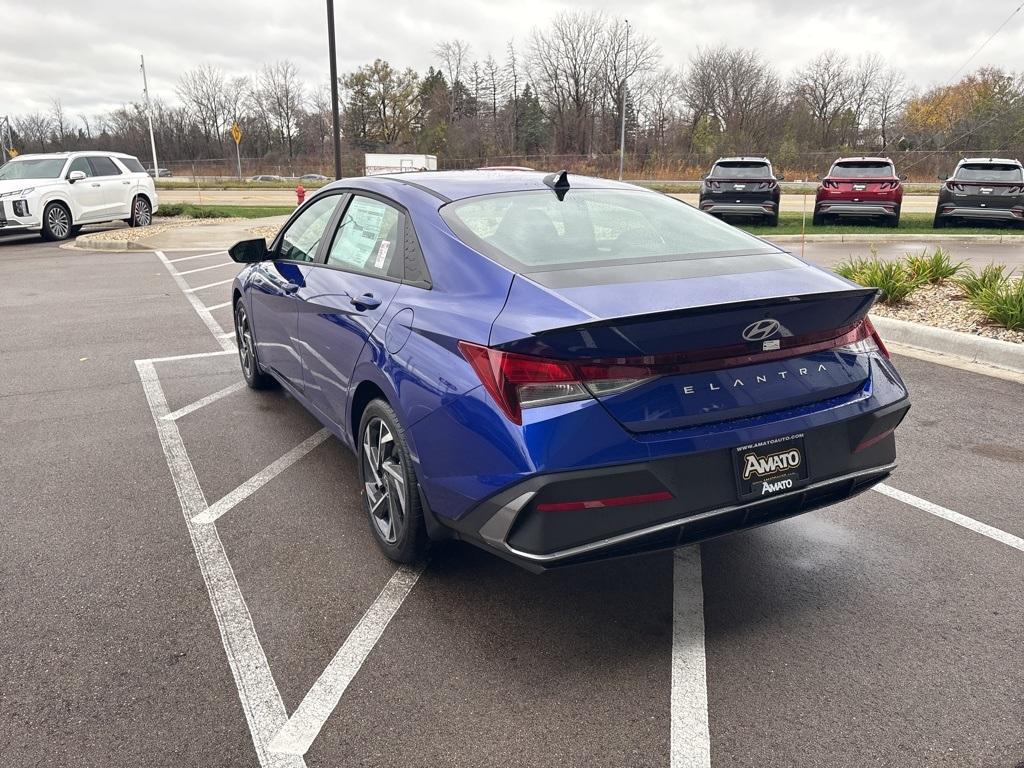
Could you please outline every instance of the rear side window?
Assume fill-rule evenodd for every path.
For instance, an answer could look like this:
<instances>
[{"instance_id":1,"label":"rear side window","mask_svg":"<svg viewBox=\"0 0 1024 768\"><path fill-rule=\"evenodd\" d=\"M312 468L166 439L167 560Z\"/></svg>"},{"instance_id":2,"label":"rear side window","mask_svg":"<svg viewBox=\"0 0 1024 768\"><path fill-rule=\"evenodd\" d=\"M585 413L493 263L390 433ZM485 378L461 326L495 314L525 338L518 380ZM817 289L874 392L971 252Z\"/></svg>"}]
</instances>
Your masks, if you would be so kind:
<instances>
[{"instance_id":1,"label":"rear side window","mask_svg":"<svg viewBox=\"0 0 1024 768\"><path fill-rule=\"evenodd\" d=\"M339 225L338 230L327 257L327 264L347 270L381 277L390 276L401 277L402 260L395 256L404 249L404 244L400 239L401 213L396 209L377 200L355 195L349 205Z\"/></svg>"},{"instance_id":2,"label":"rear side window","mask_svg":"<svg viewBox=\"0 0 1024 768\"><path fill-rule=\"evenodd\" d=\"M99 156L92 156L87 159L92 167L95 176L110 176L121 175L121 171L113 161L109 157Z\"/></svg>"},{"instance_id":3,"label":"rear side window","mask_svg":"<svg viewBox=\"0 0 1024 768\"><path fill-rule=\"evenodd\" d=\"M714 178L743 179L769 179L773 177L769 166L763 163L723 162L715 165L710 175Z\"/></svg>"},{"instance_id":4,"label":"rear side window","mask_svg":"<svg viewBox=\"0 0 1024 768\"><path fill-rule=\"evenodd\" d=\"M283 234L278 253L278 259L309 262L315 258L318 247L337 205L339 199L338 195L327 195L312 202L288 227Z\"/></svg>"},{"instance_id":5,"label":"rear side window","mask_svg":"<svg viewBox=\"0 0 1024 768\"><path fill-rule=\"evenodd\" d=\"M969 181L973 180L984 181L1004 181L1011 182L1024 180L1024 176L1020 167L1012 164L1000 164L978 163L976 164L964 164L958 168L955 178L959 180Z\"/></svg>"},{"instance_id":6,"label":"rear side window","mask_svg":"<svg viewBox=\"0 0 1024 768\"><path fill-rule=\"evenodd\" d=\"M774 250L759 240L673 198L656 193L637 190L582 190L570 190L561 202L552 191L519 192L471 198L446 205L440 210L443 218L456 235L468 245L512 269L525 272L593 266L675 260L769 252Z\"/></svg>"},{"instance_id":7,"label":"rear side window","mask_svg":"<svg viewBox=\"0 0 1024 768\"><path fill-rule=\"evenodd\" d=\"M118 160L129 172L136 173L146 173L140 162L135 157L119 157Z\"/></svg>"},{"instance_id":8,"label":"rear side window","mask_svg":"<svg viewBox=\"0 0 1024 768\"><path fill-rule=\"evenodd\" d=\"M874 161L855 161L835 164L830 172L830 176L838 178L849 178L853 179L864 178L890 178L895 177L895 169L891 163Z\"/></svg>"}]
</instances>

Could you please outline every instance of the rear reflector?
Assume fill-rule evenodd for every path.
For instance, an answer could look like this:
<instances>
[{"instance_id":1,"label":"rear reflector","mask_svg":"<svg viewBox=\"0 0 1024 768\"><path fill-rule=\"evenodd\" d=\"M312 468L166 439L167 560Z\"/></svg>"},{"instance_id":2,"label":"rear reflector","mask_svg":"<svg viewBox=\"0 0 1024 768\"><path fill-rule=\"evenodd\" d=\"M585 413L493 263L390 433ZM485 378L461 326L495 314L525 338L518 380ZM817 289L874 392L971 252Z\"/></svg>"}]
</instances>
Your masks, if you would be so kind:
<instances>
[{"instance_id":1,"label":"rear reflector","mask_svg":"<svg viewBox=\"0 0 1024 768\"><path fill-rule=\"evenodd\" d=\"M864 439L854 448L853 453L858 453L880 442L890 435L894 433L896 428L894 425L893 427L885 430L879 434Z\"/></svg>"},{"instance_id":2,"label":"rear reflector","mask_svg":"<svg viewBox=\"0 0 1024 768\"><path fill-rule=\"evenodd\" d=\"M561 502L541 503L537 505L536 511L541 512L574 511L588 509L595 509L634 505L673 500L673 495L667 491L605 498L601 499Z\"/></svg>"},{"instance_id":3,"label":"rear reflector","mask_svg":"<svg viewBox=\"0 0 1024 768\"><path fill-rule=\"evenodd\" d=\"M865 318L858 323L835 330L779 339L776 347L752 352L750 344L632 358L606 358L565 361L508 352L463 341L458 342L458 349L473 368L484 387L507 416L516 424L522 424L522 409L611 395L629 389L655 377L743 366L835 349L857 354L877 351L888 357L888 353L869 320Z\"/></svg>"}]
</instances>

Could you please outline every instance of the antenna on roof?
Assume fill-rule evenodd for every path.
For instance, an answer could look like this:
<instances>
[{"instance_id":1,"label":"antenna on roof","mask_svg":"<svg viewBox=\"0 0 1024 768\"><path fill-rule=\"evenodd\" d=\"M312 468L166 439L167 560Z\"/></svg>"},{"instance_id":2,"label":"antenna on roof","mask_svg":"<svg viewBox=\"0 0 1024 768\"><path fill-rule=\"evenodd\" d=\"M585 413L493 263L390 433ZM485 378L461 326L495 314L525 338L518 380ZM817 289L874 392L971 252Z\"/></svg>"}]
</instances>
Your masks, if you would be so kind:
<instances>
[{"instance_id":1,"label":"antenna on roof","mask_svg":"<svg viewBox=\"0 0 1024 768\"><path fill-rule=\"evenodd\" d=\"M567 170L560 170L562 171L546 175L543 179L543 183L551 188L556 194L559 201L563 200L570 187L567 174Z\"/></svg>"}]
</instances>

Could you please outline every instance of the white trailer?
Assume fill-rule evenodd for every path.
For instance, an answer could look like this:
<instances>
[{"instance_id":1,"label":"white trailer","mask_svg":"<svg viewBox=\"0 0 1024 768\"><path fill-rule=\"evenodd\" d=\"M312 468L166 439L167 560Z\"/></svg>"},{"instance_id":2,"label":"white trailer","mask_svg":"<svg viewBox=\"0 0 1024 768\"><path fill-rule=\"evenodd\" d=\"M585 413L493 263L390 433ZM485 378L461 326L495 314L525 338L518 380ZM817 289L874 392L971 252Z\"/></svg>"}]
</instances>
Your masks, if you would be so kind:
<instances>
[{"instance_id":1,"label":"white trailer","mask_svg":"<svg viewBox=\"0 0 1024 768\"><path fill-rule=\"evenodd\" d=\"M392 173L397 173L427 170L437 170L437 159L435 155L417 154L365 154L365 175L369 176Z\"/></svg>"}]
</instances>

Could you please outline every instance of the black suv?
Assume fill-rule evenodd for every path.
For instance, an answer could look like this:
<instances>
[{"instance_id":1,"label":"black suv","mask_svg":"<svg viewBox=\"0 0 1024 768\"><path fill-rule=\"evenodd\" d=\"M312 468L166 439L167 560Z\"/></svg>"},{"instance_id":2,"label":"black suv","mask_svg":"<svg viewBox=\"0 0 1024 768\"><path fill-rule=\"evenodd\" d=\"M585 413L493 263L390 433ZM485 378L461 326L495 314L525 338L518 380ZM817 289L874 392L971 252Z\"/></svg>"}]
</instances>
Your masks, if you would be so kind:
<instances>
[{"instance_id":1,"label":"black suv","mask_svg":"<svg viewBox=\"0 0 1024 768\"><path fill-rule=\"evenodd\" d=\"M698 205L702 211L721 218L726 217L759 218L772 227L778 225L780 193L779 182L785 177L774 175L769 159L764 157L731 157L717 159L710 172L702 180Z\"/></svg>"},{"instance_id":2,"label":"black suv","mask_svg":"<svg viewBox=\"0 0 1024 768\"><path fill-rule=\"evenodd\" d=\"M933 226L939 228L964 220L1024 223L1024 168L1019 160L1013 159L985 158L965 158L960 161L950 178L938 177L942 181Z\"/></svg>"}]
</instances>

